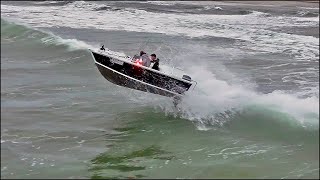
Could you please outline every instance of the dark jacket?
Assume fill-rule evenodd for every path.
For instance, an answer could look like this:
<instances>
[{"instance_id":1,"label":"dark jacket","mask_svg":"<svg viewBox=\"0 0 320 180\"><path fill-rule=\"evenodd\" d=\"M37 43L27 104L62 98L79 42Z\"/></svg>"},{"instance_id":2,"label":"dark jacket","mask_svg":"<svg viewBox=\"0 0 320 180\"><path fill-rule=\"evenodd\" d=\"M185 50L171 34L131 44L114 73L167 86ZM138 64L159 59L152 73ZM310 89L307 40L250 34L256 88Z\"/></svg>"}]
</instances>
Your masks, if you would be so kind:
<instances>
[{"instance_id":1,"label":"dark jacket","mask_svg":"<svg viewBox=\"0 0 320 180\"><path fill-rule=\"evenodd\" d=\"M155 61L155 62L152 67L152 69L159 70L159 60L158 57Z\"/></svg>"}]
</instances>

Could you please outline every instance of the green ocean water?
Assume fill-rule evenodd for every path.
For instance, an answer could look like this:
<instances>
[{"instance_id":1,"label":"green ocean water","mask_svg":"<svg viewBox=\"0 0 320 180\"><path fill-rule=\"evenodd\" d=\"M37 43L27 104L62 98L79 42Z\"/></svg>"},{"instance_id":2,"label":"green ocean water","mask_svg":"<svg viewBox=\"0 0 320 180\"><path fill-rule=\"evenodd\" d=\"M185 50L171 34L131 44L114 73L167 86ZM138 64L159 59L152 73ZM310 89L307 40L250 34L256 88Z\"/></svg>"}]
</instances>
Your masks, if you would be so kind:
<instances>
[{"instance_id":1,"label":"green ocean water","mask_svg":"<svg viewBox=\"0 0 320 180\"><path fill-rule=\"evenodd\" d=\"M198 78L199 88L194 94L188 94L179 109L174 109L171 99L132 90L117 86L105 80L100 74L94 64L91 56L86 48L94 46L96 42L87 42L85 38L99 39L103 37L121 53L130 46L125 43L115 43L121 39L127 39L132 45L142 37L157 37L167 42L167 50L174 45L179 46L185 54L188 49L182 45L190 42L191 48L196 49L203 40L195 39L177 39L163 35L146 33L128 33L120 31L105 31L55 28L49 29L34 28L1 18L1 178L89 178L93 179L120 178L293 178L319 178L319 114L316 108L318 101L318 96L296 97L289 93L272 92L268 93L256 92L248 88L241 89L238 85L232 85L233 79L224 74L216 75L207 69L218 67L204 54L196 54L209 64L206 69L193 65L194 69L201 68L196 72L189 71L192 77ZM300 69L314 67L319 71L318 62L311 62L294 68ZM266 87L262 79L258 84L265 91L282 86L276 83ZM285 58L280 54L253 56L262 59L275 58ZM306 74L299 79L307 78L317 80L318 76ZM281 70L276 69L269 74L288 70L291 67L283 66ZM238 66L241 59L230 63L230 69ZM250 65L267 67L271 64L266 61L258 65L254 63ZM234 41L222 39L218 39L225 46ZM149 43L151 49L158 43ZM79 36L79 39L69 37Z\"/></svg>"}]
</instances>

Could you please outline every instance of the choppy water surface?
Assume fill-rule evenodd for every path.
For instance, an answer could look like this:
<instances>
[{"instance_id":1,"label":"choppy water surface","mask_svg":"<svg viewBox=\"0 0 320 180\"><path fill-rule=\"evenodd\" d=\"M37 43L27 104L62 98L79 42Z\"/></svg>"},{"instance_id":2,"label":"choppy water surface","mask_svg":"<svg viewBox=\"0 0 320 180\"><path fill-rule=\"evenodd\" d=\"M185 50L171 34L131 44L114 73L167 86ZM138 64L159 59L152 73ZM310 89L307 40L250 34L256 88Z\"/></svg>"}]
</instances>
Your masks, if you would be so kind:
<instances>
[{"instance_id":1,"label":"choppy water surface","mask_svg":"<svg viewBox=\"0 0 320 180\"><path fill-rule=\"evenodd\" d=\"M21 2L1 2L1 178L8 178L234 178L319 178L319 7L301 3L297 6L283 4L276 7L270 5L218 2L103 2L69 1ZM177 110L170 99L117 86L105 80L98 71L87 48L97 48L102 44L116 53L132 55L143 49L157 54L162 64L181 69L199 83L194 90L187 93Z\"/></svg>"}]
</instances>

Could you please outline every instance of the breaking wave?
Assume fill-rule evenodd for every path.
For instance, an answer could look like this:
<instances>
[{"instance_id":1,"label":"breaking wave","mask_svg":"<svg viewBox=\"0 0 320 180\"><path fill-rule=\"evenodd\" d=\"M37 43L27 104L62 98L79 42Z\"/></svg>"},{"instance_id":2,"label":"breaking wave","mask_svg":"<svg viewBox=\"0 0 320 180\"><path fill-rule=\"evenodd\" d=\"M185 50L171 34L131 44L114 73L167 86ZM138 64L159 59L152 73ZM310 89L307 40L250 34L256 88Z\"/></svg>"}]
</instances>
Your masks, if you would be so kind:
<instances>
[{"instance_id":1,"label":"breaking wave","mask_svg":"<svg viewBox=\"0 0 320 180\"><path fill-rule=\"evenodd\" d=\"M174 108L171 100L157 101L156 98L152 100L153 106L169 115L172 115L190 120L196 123L200 129L204 129L219 126L223 127L228 126L233 126L239 122L245 122L238 125L243 127L253 125L260 127L263 123L267 129L286 124L289 132L291 125L300 132L301 129L314 130L318 131L319 127L319 101L318 97L314 97L300 98L293 94L277 91L267 94L260 93L251 88L249 84L231 84L223 80L219 80L214 74L205 67L192 65L192 68L186 69L186 72L191 75L193 79L197 80L198 84L194 91L189 91L178 106L179 112ZM87 43L76 39L65 39L51 33L29 27L24 25L20 25L1 19L1 37L2 41L18 41L29 40L26 42L41 44L49 48L60 47L64 48L68 51L81 50L87 50L87 48L98 48Z\"/></svg>"}]
</instances>

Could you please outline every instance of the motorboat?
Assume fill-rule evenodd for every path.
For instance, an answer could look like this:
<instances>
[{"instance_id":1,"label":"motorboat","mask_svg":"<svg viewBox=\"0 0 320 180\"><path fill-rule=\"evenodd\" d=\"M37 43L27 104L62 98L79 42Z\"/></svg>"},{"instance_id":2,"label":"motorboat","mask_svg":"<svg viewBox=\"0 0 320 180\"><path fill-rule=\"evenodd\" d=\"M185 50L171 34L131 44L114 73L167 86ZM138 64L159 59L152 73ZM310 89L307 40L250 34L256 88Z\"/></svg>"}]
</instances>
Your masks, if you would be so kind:
<instances>
[{"instance_id":1,"label":"motorboat","mask_svg":"<svg viewBox=\"0 0 320 180\"><path fill-rule=\"evenodd\" d=\"M136 61L141 57L136 55L132 57L124 55L120 55L109 50L105 50L104 48L96 51L91 49L89 49L96 65L99 71L105 79L117 85L137 90L169 97L182 97L192 86L195 87L197 82L192 80L190 76L184 74L180 77L176 77L175 75L171 73L165 72L161 64L159 70L156 70L149 67L144 66L138 63L140 61Z\"/></svg>"}]
</instances>

